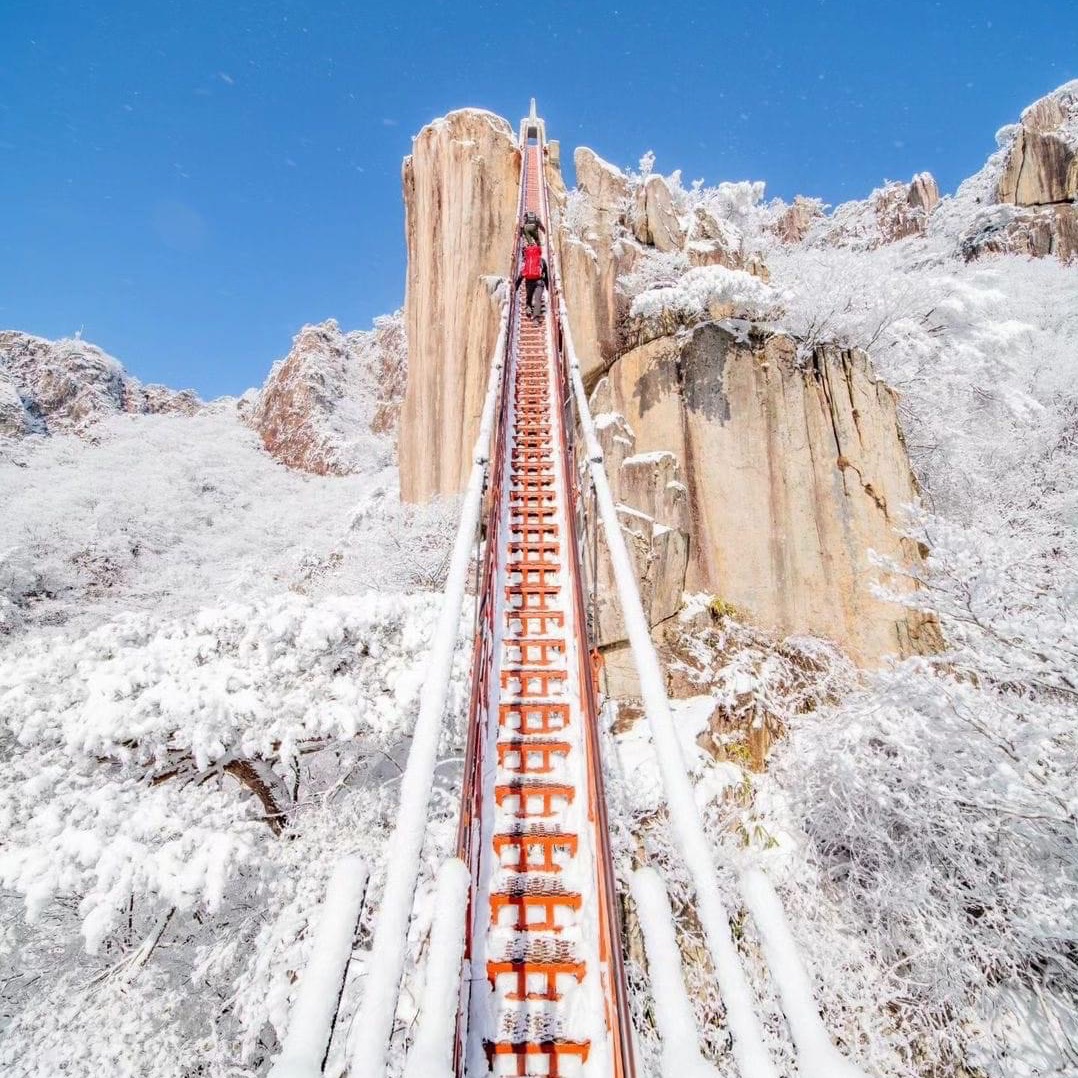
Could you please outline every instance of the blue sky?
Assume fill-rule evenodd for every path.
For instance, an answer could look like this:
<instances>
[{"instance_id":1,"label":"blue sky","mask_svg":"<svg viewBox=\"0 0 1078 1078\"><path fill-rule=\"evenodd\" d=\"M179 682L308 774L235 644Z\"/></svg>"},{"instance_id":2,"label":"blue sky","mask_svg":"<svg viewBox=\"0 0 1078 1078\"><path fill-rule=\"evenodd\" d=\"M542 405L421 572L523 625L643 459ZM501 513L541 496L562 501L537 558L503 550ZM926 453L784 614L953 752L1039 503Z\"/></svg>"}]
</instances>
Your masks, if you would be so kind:
<instances>
[{"instance_id":1,"label":"blue sky","mask_svg":"<svg viewBox=\"0 0 1078 1078\"><path fill-rule=\"evenodd\" d=\"M428 120L458 106L482 105L517 121L533 94L567 158L580 143L625 166L653 148L660 171L682 167L687 179L764 179L770 195L813 194L834 203L863 195L884 180L931 169L946 191L978 167L994 146L993 133L1030 101L1078 74L1078 17L1073 0L878 3L865 0L562 2L376 4L335 0L0 0L0 325L56 338L81 330L143 378L214 395L257 385L303 323L335 316L345 328L362 328L403 301L404 263L399 171L413 134Z\"/></svg>"}]
</instances>

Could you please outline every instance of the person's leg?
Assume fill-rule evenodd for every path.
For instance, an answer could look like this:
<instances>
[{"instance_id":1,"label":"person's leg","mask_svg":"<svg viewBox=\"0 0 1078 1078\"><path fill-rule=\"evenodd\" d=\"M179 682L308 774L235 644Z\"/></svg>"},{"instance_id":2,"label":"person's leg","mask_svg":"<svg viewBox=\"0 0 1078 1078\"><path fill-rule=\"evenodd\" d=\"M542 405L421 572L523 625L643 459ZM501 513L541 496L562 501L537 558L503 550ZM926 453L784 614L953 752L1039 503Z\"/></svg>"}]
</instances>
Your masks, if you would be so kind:
<instances>
[{"instance_id":1,"label":"person's leg","mask_svg":"<svg viewBox=\"0 0 1078 1078\"><path fill-rule=\"evenodd\" d=\"M533 302L536 288L539 282L535 279L528 279L525 283L526 290L525 303L526 311L529 316L534 316Z\"/></svg>"}]
</instances>

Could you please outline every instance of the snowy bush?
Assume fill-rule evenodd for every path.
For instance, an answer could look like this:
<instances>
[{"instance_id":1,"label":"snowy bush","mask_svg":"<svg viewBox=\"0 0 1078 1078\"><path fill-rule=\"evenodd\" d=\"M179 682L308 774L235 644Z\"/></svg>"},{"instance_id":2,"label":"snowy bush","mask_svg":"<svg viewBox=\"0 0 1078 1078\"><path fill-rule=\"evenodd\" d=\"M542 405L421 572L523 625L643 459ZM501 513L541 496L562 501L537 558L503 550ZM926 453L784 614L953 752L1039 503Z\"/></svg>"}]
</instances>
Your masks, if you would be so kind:
<instances>
[{"instance_id":1,"label":"snowy bush","mask_svg":"<svg viewBox=\"0 0 1078 1078\"><path fill-rule=\"evenodd\" d=\"M898 1017L927 1058L960 1061L973 1039L972 1015L985 1012L998 986L1062 1000L1072 1014L1078 1006L1078 968L1072 951L1078 920L1078 749L1076 660L1078 577L1060 564L1059 551L1018 537L986 533L923 516L914 535L932 551L919 577L924 587L913 602L939 617L950 648L937 658L910 660L879 676L823 722L799 725L779 756L778 777L802 819L834 896L866 932L875 962L901 979L905 999Z\"/></svg>"},{"instance_id":2,"label":"snowy bush","mask_svg":"<svg viewBox=\"0 0 1078 1078\"><path fill-rule=\"evenodd\" d=\"M181 617L129 613L84 632L26 633L7 643L0 672L0 751L7 777L0 794L0 902L11 916L16 895L25 907L6 943L7 962L33 976L10 979L0 992L12 1021L0 1037L0 1060L10 1074L51 1075L45 1060L68 1060L66 1073L97 1074L103 1065L146 1074L148 1053L166 1047L217 1076L264 1062L287 1018L289 992L304 958L306 925L337 856L359 850L378 869L430 641L436 598L376 595L320 599L285 593L264 601L204 609ZM451 702L450 746L460 746L466 649L461 649ZM107 1017L119 994L147 1002L139 1020L114 1031ZM450 810L440 799L430 826L436 861L451 840ZM64 1022L91 1040L83 1059L64 1041ZM64 962L49 964L42 938L69 952ZM176 1004L196 988L194 1009ZM235 1005L220 1010L214 1001L229 996Z\"/></svg>"},{"instance_id":3,"label":"snowy bush","mask_svg":"<svg viewBox=\"0 0 1078 1078\"><path fill-rule=\"evenodd\" d=\"M778 298L773 288L759 279L745 272L715 265L689 269L674 285L647 290L636 296L630 309L630 317L657 318L670 313L681 321L690 322L705 317L711 309L717 306L732 305L735 310L750 317L766 317Z\"/></svg>"},{"instance_id":4,"label":"snowy bush","mask_svg":"<svg viewBox=\"0 0 1078 1078\"><path fill-rule=\"evenodd\" d=\"M689 271L690 265L688 257L683 251L663 252L656 249L647 249L635 260L631 271L620 276L617 283L618 290L625 296L633 298L649 290L676 286L680 279Z\"/></svg>"},{"instance_id":5,"label":"snowy bush","mask_svg":"<svg viewBox=\"0 0 1078 1078\"><path fill-rule=\"evenodd\" d=\"M72 620L92 625L118 611L133 609L184 612L196 609L212 597L245 600L289 590L307 594L352 593L373 587L385 592L438 588L458 509L453 498L415 509L398 502L395 466L371 461L367 472L345 476L313 476L293 471L273 461L230 409L222 408L192 417L126 416L99 421L94 444L66 436L32 441L20 448L18 457L0 457L0 502L5 506L4 541L0 557L0 634L19 625Z\"/></svg>"}]
</instances>

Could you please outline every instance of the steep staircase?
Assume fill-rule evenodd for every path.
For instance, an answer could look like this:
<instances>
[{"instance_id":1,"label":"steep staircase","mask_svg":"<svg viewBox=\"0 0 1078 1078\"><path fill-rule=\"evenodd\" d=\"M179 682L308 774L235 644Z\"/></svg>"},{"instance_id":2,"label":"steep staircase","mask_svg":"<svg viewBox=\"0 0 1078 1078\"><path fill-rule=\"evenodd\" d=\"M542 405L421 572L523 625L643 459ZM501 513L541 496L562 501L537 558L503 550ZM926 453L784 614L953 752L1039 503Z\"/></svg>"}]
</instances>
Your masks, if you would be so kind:
<instances>
[{"instance_id":1,"label":"steep staircase","mask_svg":"<svg viewBox=\"0 0 1078 1078\"><path fill-rule=\"evenodd\" d=\"M618 1030L627 1023L619 962L610 962L618 936L609 887L609 851L604 812L598 811L601 777L596 752L594 695L573 526L574 477L564 416L564 379L559 370L553 317L555 295L530 318L524 313L523 284L511 307L506 385L487 531L488 555L481 602L487 643L476 648L472 718L473 739L466 768L465 804L475 806L462 822L460 852L475 878L466 952L472 972L465 1037L468 1074L564 1076L631 1073L631 1058ZM547 220L540 137L525 138L521 207Z\"/></svg>"},{"instance_id":2,"label":"steep staircase","mask_svg":"<svg viewBox=\"0 0 1078 1078\"><path fill-rule=\"evenodd\" d=\"M372 946L364 961L364 998L350 1025L338 1069L325 1070L366 882L366 868L346 858L335 872L284 1045L269 1078L383 1078L394 1071L390 1048L408 1039L403 1078L635 1078L633 1030L626 990L601 755L593 658L584 603L582 536L588 524L602 529L662 784L670 837L688 879L729 1032L734 1065L741 1078L778 1078L759 1004L768 993L782 1006L800 1078L866 1078L832 1043L778 894L761 868L724 862L721 887L714 841L701 819L595 430L568 319L561 309L555 252L547 248L552 288L533 318L525 315L522 295L509 295L490 371L473 460L409 753ZM477 602L457 855L440 867L417 1028L401 1030L398 1005L459 626L467 588L474 580ZM651 1008L645 1020L662 1042L662 1074L714 1074L702 1056L665 883L656 868L643 864L627 873L645 951ZM545 131L533 105L520 133L522 168L517 219L530 209L550 228L544 165ZM735 900L756 927L766 968L745 966L725 900L735 886ZM511 255L514 276L521 262L519 240ZM473 572L475 550L482 551L477 577Z\"/></svg>"}]
</instances>

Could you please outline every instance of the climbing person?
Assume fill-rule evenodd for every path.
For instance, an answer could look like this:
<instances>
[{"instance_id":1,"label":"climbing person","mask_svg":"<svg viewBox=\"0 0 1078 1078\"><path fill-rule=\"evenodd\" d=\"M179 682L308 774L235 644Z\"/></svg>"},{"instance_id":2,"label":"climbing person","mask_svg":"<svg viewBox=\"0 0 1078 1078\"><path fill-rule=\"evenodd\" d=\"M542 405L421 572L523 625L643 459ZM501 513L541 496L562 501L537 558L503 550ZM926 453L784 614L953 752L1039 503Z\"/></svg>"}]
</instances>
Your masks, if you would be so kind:
<instances>
[{"instance_id":1,"label":"climbing person","mask_svg":"<svg viewBox=\"0 0 1078 1078\"><path fill-rule=\"evenodd\" d=\"M541 244L540 233L545 233L545 228L535 211L525 211L520 229L523 244L527 246L532 244L537 245Z\"/></svg>"},{"instance_id":2,"label":"climbing person","mask_svg":"<svg viewBox=\"0 0 1078 1078\"><path fill-rule=\"evenodd\" d=\"M550 287L546 260L542 256L542 248L537 244L531 244L524 249L521 267L514 285L514 292L518 290L523 279L526 287L525 306L527 315L533 319L539 317L539 310L542 300L542 292L537 296L537 289Z\"/></svg>"}]
</instances>

